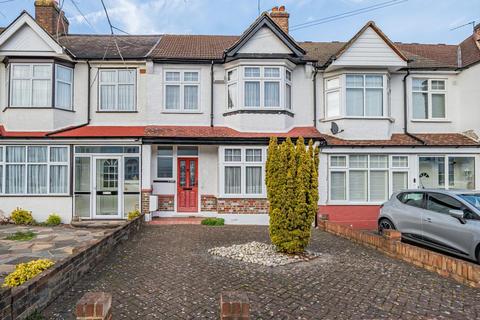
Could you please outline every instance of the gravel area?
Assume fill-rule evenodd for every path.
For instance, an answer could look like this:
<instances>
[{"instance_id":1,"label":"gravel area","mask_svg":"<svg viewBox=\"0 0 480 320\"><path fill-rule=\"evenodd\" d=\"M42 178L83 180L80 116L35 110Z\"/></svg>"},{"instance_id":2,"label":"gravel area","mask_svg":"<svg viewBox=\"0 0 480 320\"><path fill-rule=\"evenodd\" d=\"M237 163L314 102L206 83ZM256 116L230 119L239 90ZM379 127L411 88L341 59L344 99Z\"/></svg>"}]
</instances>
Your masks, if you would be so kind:
<instances>
[{"instance_id":1,"label":"gravel area","mask_svg":"<svg viewBox=\"0 0 480 320\"><path fill-rule=\"evenodd\" d=\"M480 319L480 290L474 289L401 261L389 257L379 252L325 232L314 230L310 250L320 253L321 257L308 262L294 263L274 268L211 255L208 249L252 242L269 243L268 228L255 226L228 226L213 228L197 225L174 225L170 226L147 226L133 238L115 250L93 270L60 296L44 313L47 319L75 319L73 312L76 303L86 291L105 291L113 294L113 319L219 319L219 294L224 291L245 291L251 302L251 319L467 319Z\"/></svg>"},{"instance_id":2,"label":"gravel area","mask_svg":"<svg viewBox=\"0 0 480 320\"><path fill-rule=\"evenodd\" d=\"M213 255L234 259L249 263L254 263L272 267L284 265L292 263L309 261L321 255L307 250L303 255L289 255L278 252L274 245L255 241L253 241L248 243L223 247L217 247L209 249L208 252Z\"/></svg>"}]
</instances>

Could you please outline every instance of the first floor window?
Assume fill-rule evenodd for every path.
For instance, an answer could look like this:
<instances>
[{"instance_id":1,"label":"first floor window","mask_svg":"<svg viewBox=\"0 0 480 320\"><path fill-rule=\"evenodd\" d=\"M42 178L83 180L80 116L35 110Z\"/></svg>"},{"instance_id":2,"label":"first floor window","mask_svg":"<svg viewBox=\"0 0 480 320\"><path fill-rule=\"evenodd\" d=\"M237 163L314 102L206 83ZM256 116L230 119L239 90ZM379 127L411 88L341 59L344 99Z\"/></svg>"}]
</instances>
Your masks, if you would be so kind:
<instances>
[{"instance_id":1,"label":"first floor window","mask_svg":"<svg viewBox=\"0 0 480 320\"><path fill-rule=\"evenodd\" d=\"M363 203L370 202L382 202L388 199L390 193L408 188L408 156L370 155L332 155L329 160L330 174L330 200L335 201L347 201Z\"/></svg>"},{"instance_id":2,"label":"first floor window","mask_svg":"<svg viewBox=\"0 0 480 320\"><path fill-rule=\"evenodd\" d=\"M164 78L165 84L164 88L165 92L165 100L164 102L165 110L170 111L177 111L190 112L199 110L199 100L200 94L199 90L200 82L200 78L199 71L170 70L172 71L166 71Z\"/></svg>"},{"instance_id":3,"label":"first floor window","mask_svg":"<svg viewBox=\"0 0 480 320\"><path fill-rule=\"evenodd\" d=\"M350 74L346 76L346 116L357 116L364 117L373 116L383 116L383 94L384 88L382 75L374 75Z\"/></svg>"},{"instance_id":4,"label":"first floor window","mask_svg":"<svg viewBox=\"0 0 480 320\"><path fill-rule=\"evenodd\" d=\"M100 70L99 81L99 111L135 111L136 69L105 69Z\"/></svg>"},{"instance_id":5,"label":"first floor window","mask_svg":"<svg viewBox=\"0 0 480 320\"><path fill-rule=\"evenodd\" d=\"M71 110L73 109L73 69L71 68L60 65L56 65L56 75L55 82L56 80L55 95L55 106L62 109Z\"/></svg>"},{"instance_id":6,"label":"first floor window","mask_svg":"<svg viewBox=\"0 0 480 320\"><path fill-rule=\"evenodd\" d=\"M446 119L446 80L414 78L412 80L412 99L413 119Z\"/></svg>"},{"instance_id":7,"label":"first floor window","mask_svg":"<svg viewBox=\"0 0 480 320\"><path fill-rule=\"evenodd\" d=\"M9 194L32 194L36 195L47 194L66 194L68 191L68 147L32 146L5 146L0 149L0 193Z\"/></svg>"},{"instance_id":8,"label":"first floor window","mask_svg":"<svg viewBox=\"0 0 480 320\"><path fill-rule=\"evenodd\" d=\"M430 188L470 189L475 189L475 158L471 156L419 156L419 183L421 187Z\"/></svg>"},{"instance_id":9,"label":"first floor window","mask_svg":"<svg viewBox=\"0 0 480 320\"><path fill-rule=\"evenodd\" d=\"M263 195L265 190L264 183L264 171L265 166L264 149L260 148L250 148L243 147L239 148L227 148L221 149L221 153L223 176L223 193L226 195L236 196Z\"/></svg>"},{"instance_id":10,"label":"first floor window","mask_svg":"<svg viewBox=\"0 0 480 320\"><path fill-rule=\"evenodd\" d=\"M325 80L325 117L328 118L333 117L340 116L341 112L340 107L340 78L336 77Z\"/></svg>"},{"instance_id":11,"label":"first floor window","mask_svg":"<svg viewBox=\"0 0 480 320\"><path fill-rule=\"evenodd\" d=\"M52 107L52 64L19 64L15 63L11 65L10 80L11 80L10 97L10 106L15 107Z\"/></svg>"}]
</instances>

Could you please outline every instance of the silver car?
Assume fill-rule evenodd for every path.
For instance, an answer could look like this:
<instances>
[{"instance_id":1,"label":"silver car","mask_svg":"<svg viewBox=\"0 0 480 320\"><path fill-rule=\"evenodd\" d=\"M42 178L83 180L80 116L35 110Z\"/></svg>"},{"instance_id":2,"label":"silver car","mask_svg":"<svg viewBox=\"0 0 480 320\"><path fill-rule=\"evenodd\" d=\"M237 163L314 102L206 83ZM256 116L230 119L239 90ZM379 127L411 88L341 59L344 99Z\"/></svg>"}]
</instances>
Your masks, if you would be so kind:
<instances>
[{"instance_id":1,"label":"silver car","mask_svg":"<svg viewBox=\"0 0 480 320\"><path fill-rule=\"evenodd\" d=\"M401 231L403 239L409 240L459 256L480 262L480 191L439 190L435 189L417 189L413 190L405 190L393 194L389 201L382 205L378 221L378 226L380 233L385 229L395 229Z\"/></svg>"}]
</instances>

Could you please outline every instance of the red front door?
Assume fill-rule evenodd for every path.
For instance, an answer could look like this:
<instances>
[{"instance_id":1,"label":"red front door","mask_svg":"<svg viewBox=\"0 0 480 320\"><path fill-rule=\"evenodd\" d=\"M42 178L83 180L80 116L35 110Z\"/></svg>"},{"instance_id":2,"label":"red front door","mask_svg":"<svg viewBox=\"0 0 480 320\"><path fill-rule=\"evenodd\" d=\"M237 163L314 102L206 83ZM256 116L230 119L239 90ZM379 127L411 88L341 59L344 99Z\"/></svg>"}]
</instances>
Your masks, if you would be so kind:
<instances>
[{"instance_id":1,"label":"red front door","mask_svg":"<svg viewBox=\"0 0 480 320\"><path fill-rule=\"evenodd\" d=\"M178 158L178 162L177 197L177 212L198 212L198 158Z\"/></svg>"}]
</instances>

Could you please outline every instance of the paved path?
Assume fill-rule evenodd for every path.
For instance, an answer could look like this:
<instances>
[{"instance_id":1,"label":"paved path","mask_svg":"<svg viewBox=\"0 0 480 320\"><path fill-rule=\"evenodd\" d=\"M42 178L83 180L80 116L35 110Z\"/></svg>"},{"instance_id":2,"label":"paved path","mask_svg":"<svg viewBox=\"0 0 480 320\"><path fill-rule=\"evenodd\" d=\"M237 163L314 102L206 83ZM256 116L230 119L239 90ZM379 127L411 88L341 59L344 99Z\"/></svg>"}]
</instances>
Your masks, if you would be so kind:
<instances>
[{"instance_id":1,"label":"paved path","mask_svg":"<svg viewBox=\"0 0 480 320\"><path fill-rule=\"evenodd\" d=\"M473 289L406 263L392 259L376 251L321 231L315 231L310 249L323 253L323 258L308 262L273 268L247 264L237 261L219 257L212 257L206 252L209 247L252 241L268 241L268 229L264 227L242 226L210 227L186 225L180 226L148 226L130 242L118 248L96 268L50 306L45 312L48 319L74 319L72 311L76 301L87 291L107 291L113 293L114 319L218 319L219 293L225 290L242 290L248 292L251 301L252 319L478 319L480 315L480 290Z\"/></svg>"}]
</instances>

